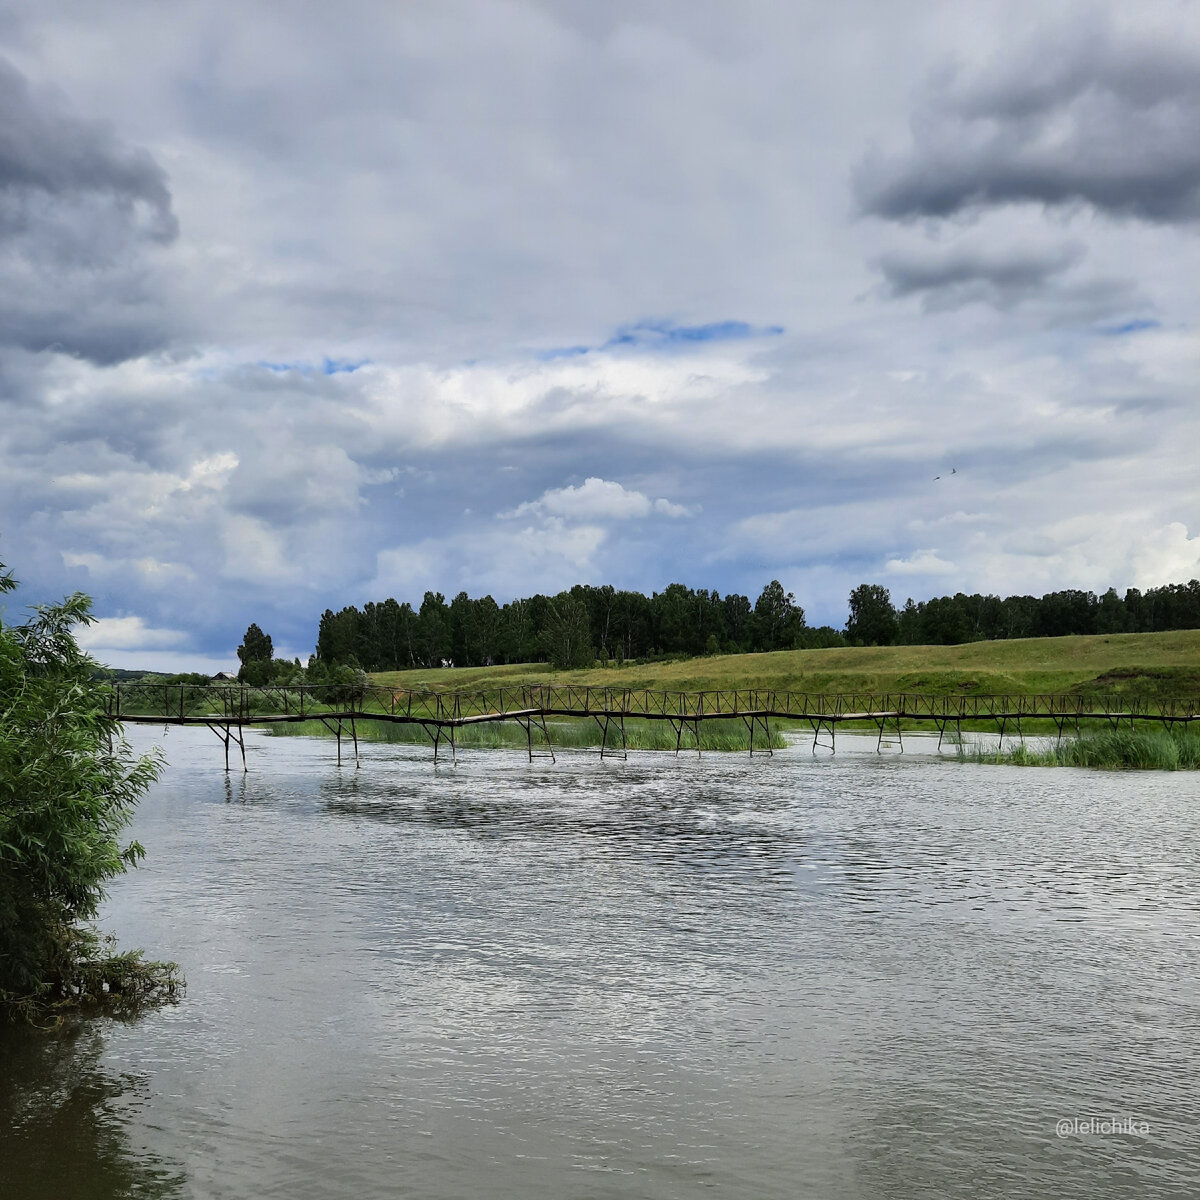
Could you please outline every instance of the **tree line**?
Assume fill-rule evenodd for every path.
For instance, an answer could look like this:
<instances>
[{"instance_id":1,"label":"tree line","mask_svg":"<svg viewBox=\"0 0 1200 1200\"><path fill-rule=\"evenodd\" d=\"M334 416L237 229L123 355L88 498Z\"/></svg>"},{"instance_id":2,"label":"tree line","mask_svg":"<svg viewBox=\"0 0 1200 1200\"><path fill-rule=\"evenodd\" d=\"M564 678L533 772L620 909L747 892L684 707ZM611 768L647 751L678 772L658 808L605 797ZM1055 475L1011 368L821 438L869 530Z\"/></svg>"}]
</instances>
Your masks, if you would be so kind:
<instances>
[{"instance_id":1,"label":"tree line","mask_svg":"<svg viewBox=\"0 0 1200 1200\"><path fill-rule=\"evenodd\" d=\"M1038 597L1030 595L999 596L961 593L919 601L908 599L900 609L893 607L886 589L865 584L851 592L847 639L851 644L902 645L958 644L972 641L1064 636L1068 635L1155 632L1200 628L1200 579L1183 584L1170 584L1142 591L1133 587L1121 595L1113 587L1098 596L1095 592L1073 589L1051 592Z\"/></svg>"},{"instance_id":2,"label":"tree line","mask_svg":"<svg viewBox=\"0 0 1200 1200\"><path fill-rule=\"evenodd\" d=\"M753 604L748 597L673 584L650 595L606 586L579 585L553 596L539 594L500 605L489 595L474 600L464 590L448 602L441 593L427 591L418 609L392 599L323 612L319 622L316 650L304 672L299 662L275 661L270 637L253 624L238 651L243 682L262 683L283 677L341 684L346 669L375 671L547 661L557 668L586 667L594 662L646 661L665 658L852 645L921 645L1097 633L1152 632L1200 627L1200 580L1119 594L1112 587L1102 594L1070 589L1043 594L1008 596L958 593L895 606L886 587L862 583L849 594L849 617L844 630L807 626L804 610L778 580L771 580Z\"/></svg>"},{"instance_id":3,"label":"tree line","mask_svg":"<svg viewBox=\"0 0 1200 1200\"><path fill-rule=\"evenodd\" d=\"M692 588L676 583L650 596L606 586L579 585L553 596L539 594L500 605L489 595L474 600L464 590L448 602L441 593L427 591L418 609L393 599L324 612L319 621L315 660L319 665L352 664L369 671L438 667L444 664L477 666L545 660L560 668L589 666L595 661L621 661L800 648L844 644L843 634L829 627L808 628L803 609L777 580L772 580L753 604L747 596Z\"/></svg>"}]
</instances>

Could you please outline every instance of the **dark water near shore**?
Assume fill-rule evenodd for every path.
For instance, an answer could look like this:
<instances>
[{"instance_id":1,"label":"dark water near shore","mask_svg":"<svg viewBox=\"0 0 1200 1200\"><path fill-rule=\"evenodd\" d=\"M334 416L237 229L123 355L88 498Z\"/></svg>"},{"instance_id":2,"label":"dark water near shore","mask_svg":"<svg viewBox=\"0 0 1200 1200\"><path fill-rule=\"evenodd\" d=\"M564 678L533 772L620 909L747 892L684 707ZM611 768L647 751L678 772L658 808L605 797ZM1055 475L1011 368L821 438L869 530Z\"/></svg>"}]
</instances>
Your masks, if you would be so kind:
<instances>
[{"instance_id":1,"label":"dark water near shore","mask_svg":"<svg viewBox=\"0 0 1200 1200\"><path fill-rule=\"evenodd\" d=\"M578 754L531 765L513 752L469 752L456 769L431 769L427 748L369 745L361 770L335 769L327 742L252 739L249 777L219 771L219 744L205 731L175 731L164 741L172 766L141 807L134 832L148 848L147 864L115 885L103 921L123 942L181 962L190 985L181 1005L127 1024L94 1020L67 1037L0 1030L0 1193L15 1200L133 1197L1118 1197L1200 1195L1200 777L994 767L860 752L813 760L804 749L769 758L637 756L618 764ZM1133 1121L1133 1131L1056 1133L1056 1121Z\"/></svg>"}]
</instances>

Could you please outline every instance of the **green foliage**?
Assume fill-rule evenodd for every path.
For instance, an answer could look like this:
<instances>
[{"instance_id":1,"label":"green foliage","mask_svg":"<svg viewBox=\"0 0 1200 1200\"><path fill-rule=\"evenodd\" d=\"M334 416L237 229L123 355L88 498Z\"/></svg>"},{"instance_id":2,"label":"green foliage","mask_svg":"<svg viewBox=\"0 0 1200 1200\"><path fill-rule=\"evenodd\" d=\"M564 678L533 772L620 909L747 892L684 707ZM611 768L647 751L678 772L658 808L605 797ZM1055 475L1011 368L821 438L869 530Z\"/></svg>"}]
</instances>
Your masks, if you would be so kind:
<instances>
[{"instance_id":1,"label":"green foliage","mask_svg":"<svg viewBox=\"0 0 1200 1200\"><path fill-rule=\"evenodd\" d=\"M356 666L333 664L327 664L313 658L307 671L297 682L322 689L318 694L322 702L334 707L344 705L352 707L361 703L370 681L366 673Z\"/></svg>"},{"instance_id":2,"label":"green foliage","mask_svg":"<svg viewBox=\"0 0 1200 1200\"><path fill-rule=\"evenodd\" d=\"M887 589L879 585L862 584L854 589L849 595L849 618L846 629L846 636L852 644L882 646L894 644L897 637L897 616Z\"/></svg>"},{"instance_id":3,"label":"green foliage","mask_svg":"<svg viewBox=\"0 0 1200 1200\"><path fill-rule=\"evenodd\" d=\"M242 644L238 647L237 652L239 660L243 665L251 662L262 661L270 661L273 656L273 646L271 637L263 632L256 623L252 623L248 628L244 636Z\"/></svg>"},{"instance_id":4,"label":"green foliage","mask_svg":"<svg viewBox=\"0 0 1200 1200\"><path fill-rule=\"evenodd\" d=\"M28 1015L55 1005L98 1002L130 993L136 975L149 991L175 987L173 969L106 954L94 934L78 924L95 916L105 882L135 864L145 854L138 842L121 843L137 800L161 770L157 756L137 758L103 715L108 686L93 677L96 664L78 649L72 630L91 621L90 600L77 592L60 605L38 607L27 624L9 627L0 622L0 1016ZM0 572L0 591L11 591L15 586L9 574Z\"/></svg>"},{"instance_id":5,"label":"green foliage","mask_svg":"<svg viewBox=\"0 0 1200 1200\"><path fill-rule=\"evenodd\" d=\"M252 623L246 631L242 644L237 647L237 654L241 664L238 674L238 680L249 686L263 686L272 682L274 677L273 644L270 635L265 634L256 623Z\"/></svg>"},{"instance_id":6,"label":"green foliage","mask_svg":"<svg viewBox=\"0 0 1200 1200\"><path fill-rule=\"evenodd\" d=\"M1113 587L1101 595L1072 588L1038 596L1007 596L956 593L923 601L908 600L899 614L899 643L910 645L950 645L973 641L1137 632L1156 632L1200 628L1200 581L1194 579L1186 584L1170 584L1147 590L1129 589L1122 598Z\"/></svg>"},{"instance_id":7,"label":"green foliage","mask_svg":"<svg viewBox=\"0 0 1200 1200\"><path fill-rule=\"evenodd\" d=\"M979 746L958 746L958 756L965 761L1011 765L1052 767L1063 766L1113 770L1200 770L1200 732L1179 725L1168 729L1144 728L1107 730L1064 740L1042 748L1032 748L1022 745L1004 750L985 749Z\"/></svg>"},{"instance_id":8,"label":"green foliage","mask_svg":"<svg viewBox=\"0 0 1200 1200\"><path fill-rule=\"evenodd\" d=\"M560 597L552 608L550 622L544 634L544 643L547 656L552 666L558 669L572 669L590 666L593 658L587 609L582 602L569 594Z\"/></svg>"},{"instance_id":9,"label":"green foliage","mask_svg":"<svg viewBox=\"0 0 1200 1200\"><path fill-rule=\"evenodd\" d=\"M758 635L757 640L762 650L792 649L798 644L805 622L804 610L796 604L793 593L785 592L779 580L773 580L763 590L755 605L754 614Z\"/></svg>"}]
</instances>

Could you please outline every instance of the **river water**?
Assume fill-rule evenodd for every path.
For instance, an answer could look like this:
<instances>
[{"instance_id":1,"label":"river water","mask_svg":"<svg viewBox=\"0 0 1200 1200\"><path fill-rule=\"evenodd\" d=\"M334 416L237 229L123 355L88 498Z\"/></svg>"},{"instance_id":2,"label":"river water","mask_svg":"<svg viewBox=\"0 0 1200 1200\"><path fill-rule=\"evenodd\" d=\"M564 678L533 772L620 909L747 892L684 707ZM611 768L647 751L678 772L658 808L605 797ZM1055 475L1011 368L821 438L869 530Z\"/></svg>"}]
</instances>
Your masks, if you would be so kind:
<instances>
[{"instance_id":1,"label":"river water","mask_svg":"<svg viewBox=\"0 0 1200 1200\"><path fill-rule=\"evenodd\" d=\"M115 884L102 921L122 942L180 962L189 983L182 1003L128 1023L94 1019L61 1036L0 1030L0 1195L17 1200L136 1197L847 1197L1180 1197L1200 1193L1200 777L975 766L917 753L881 757L840 736L837 756L636 755L618 764L578 753L531 765L518 753L480 750L434 770L427 748L366 745L361 769L337 768L328 741L249 738L250 774L223 775L219 745L206 730L130 731L139 746L161 741L172 765L139 808L134 832L149 852L144 866Z\"/></svg>"}]
</instances>

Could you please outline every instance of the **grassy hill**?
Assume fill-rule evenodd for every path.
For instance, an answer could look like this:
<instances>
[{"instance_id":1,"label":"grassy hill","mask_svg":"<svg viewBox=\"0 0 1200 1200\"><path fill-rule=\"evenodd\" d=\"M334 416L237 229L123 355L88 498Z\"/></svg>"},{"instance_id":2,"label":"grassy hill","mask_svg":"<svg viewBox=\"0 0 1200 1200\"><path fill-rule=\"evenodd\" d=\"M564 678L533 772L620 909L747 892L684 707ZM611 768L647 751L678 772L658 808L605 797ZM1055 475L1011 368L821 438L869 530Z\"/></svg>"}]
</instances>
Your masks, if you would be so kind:
<instances>
[{"instance_id":1,"label":"grassy hill","mask_svg":"<svg viewBox=\"0 0 1200 1200\"><path fill-rule=\"evenodd\" d=\"M372 676L376 681L399 687L462 690L536 682L695 691L755 687L823 693L862 691L916 691L940 694L965 692L1025 694L1103 692L1155 699L1200 696L1200 629L1162 633L1097 635L982 642L953 646L854 647L706 657L666 663L634 664L558 672L543 664L387 672Z\"/></svg>"}]
</instances>

